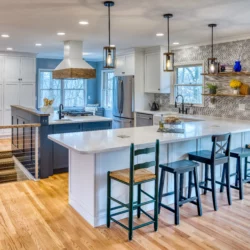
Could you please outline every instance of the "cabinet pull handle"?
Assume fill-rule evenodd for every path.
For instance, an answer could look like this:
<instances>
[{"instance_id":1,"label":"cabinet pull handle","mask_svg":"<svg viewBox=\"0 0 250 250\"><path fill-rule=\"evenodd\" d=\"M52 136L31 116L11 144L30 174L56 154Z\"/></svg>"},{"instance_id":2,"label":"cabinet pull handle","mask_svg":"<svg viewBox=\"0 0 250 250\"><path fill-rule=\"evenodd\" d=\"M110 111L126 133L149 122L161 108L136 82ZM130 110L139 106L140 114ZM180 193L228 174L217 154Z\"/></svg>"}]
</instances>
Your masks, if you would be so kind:
<instances>
[{"instance_id":1,"label":"cabinet pull handle","mask_svg":"<svg viewBox=\"0 0 250 250\"><path fill-rule=\"evenodd\" d=\"M160 87L158 90L160 91Z\"/></svg>"},{"instance_id":2,"label":"cabinet pull handle","mask_svg":"<svg viewBox=\"0 0 250 250\"><path fill-rule=\"evenodd\" d=\"M125 74L125 72L122 72L122 74Z\"/></svg>"}]
</instances>

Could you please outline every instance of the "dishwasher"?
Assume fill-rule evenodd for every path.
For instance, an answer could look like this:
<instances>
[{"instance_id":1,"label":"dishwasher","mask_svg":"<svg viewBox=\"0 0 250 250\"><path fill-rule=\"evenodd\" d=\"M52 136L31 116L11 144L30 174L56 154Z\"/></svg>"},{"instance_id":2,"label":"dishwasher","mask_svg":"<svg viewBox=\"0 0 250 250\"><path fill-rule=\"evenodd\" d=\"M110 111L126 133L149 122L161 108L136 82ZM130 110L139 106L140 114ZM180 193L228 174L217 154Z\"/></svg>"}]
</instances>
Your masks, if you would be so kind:
<instances>
[{"instance_id":1,"label":"dishwasher","mask_svg":"<svg viewBox=\"0 0 250 250\"><path fill-rule=\"evenodd\" d=\"M151 114L137 113L136 116L136 126L139 127L148 126L152 126L153 124L153 115Z\"/></svg>"}]
</instances>

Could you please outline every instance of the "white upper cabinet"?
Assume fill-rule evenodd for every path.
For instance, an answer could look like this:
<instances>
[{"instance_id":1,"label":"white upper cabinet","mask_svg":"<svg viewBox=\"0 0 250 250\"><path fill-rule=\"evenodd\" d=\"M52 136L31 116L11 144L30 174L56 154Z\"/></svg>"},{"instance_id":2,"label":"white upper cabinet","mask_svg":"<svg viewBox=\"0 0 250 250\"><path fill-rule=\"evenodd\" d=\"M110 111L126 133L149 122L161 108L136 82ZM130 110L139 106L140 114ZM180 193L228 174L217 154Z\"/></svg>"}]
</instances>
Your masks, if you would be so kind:
<instances>
[{"instance_id":1,"label":"white upper cabinet","mask_svg":"<svg viewBox=\"0 0 250 250\"><path fill-rule=\"evenodd\" d=\"M163 69L163 53L167 50L163 47L159 46L158 47L150 48L146 50L145 57L145 92L148 93L170 93L171 85L172 73L170 72L164 72Z\"/></svg>"},{"instance_id":2,"label":"white upper cabinet","mask_svg":"<svg viewBox=\"0 0 250 250\"><path fill-rule=\"evenodd\" d=\"M33 57L23 57L7 56L5 59L4 76L5 82L17 82L21 81L26 82L34 82L35 80L35 58Z\"/></svg>"},{"instance_id":3,"label":"white upper cabinet","mask_svg":"<svg viewBox=\"0 0 250 250\"><path fill-rule=\"evenodd\" d=\"M26 83L29 82L34 82L35 76L35 58L27 57L21 57L20 66L20 75L21 81Z\"/></svg>"},{"instance_id":4,"label":"white upper cabinet","mask_svg":"<svg viewBox=\"0 0 250 250\"><path fill-rule=\"evenodd\" d=\"M6 57L5 58L4 76L5 83L6 82L19 82L21 77L20 76L20 57L8 56Z\"/></svg>"},{"instance_id":5,"label":"white upper cabinet","mask_svg":"<svg viewBox=\"0 0 250 250\"><path fill-rule=\"evenodd\" d=\"M135 55L133 54L124 54L126 55L121 55L117 56L116 61L116 65L115 74L116 76L127 75L135 75Z\"/></svg>"}]
</instances>

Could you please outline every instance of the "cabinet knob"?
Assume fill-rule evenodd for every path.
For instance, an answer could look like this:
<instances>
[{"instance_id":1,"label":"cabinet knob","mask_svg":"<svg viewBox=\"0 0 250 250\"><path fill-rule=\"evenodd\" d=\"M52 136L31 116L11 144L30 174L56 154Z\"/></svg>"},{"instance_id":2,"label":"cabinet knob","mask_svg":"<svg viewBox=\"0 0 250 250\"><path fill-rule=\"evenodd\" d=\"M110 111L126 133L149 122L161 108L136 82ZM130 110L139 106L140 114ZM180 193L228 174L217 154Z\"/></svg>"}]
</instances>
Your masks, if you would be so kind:
<instances>
[{"instance_id":1,"label":"cabinet knob","mask_svg":"<svg viewBox=\"0 0 250 250\"><path fill-rule=\"evenodd\" d=\"M160 91L160 88L157 90Z\"/></svg>"}]
</instances>

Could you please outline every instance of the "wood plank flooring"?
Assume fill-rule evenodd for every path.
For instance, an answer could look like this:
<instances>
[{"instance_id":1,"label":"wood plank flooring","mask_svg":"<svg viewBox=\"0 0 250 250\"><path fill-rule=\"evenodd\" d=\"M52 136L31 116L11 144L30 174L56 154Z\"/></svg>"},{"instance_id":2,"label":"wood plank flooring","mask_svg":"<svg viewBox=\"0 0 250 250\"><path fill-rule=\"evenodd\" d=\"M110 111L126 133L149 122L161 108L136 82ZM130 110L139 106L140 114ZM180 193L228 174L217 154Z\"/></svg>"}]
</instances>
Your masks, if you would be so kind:
<instances>
[{"instance_id":1,"label":"wood plank flooring","mask_svg":"<svg viewBox=\"0 0 250 250\"><path fill-rule=\"evenodd\" d=\"M121 250L128 249L206 249L250 249L250 184L245 184L245 199L242 201L238 200L238 193L233 190L233 205L228 207L227 203L226 194L218 194L219 206L219 211L214 212L212 208L212 202L211 195L202 196L203 208L203 216L198 218L197 213L196 206L189 204L184 205L181 209L181 221L179 226L173 225L174 221L173 214L162 209L159 219L159 228L158 232L153 232L153 225L134 231L134 240L128 243L127 236L127 231L114 224L108 229L104 226L97 228L93 228L78 215L68 204L68 174L59 174L38 182L28 181L4 184L0 184L0 249L29 249L33 250L38 249L50 250L65 249L96 249L117 249ZM143 215L139 222L147 220ZM135 219L136 224L139 221Z\"/></svg>"}]
</instances>

